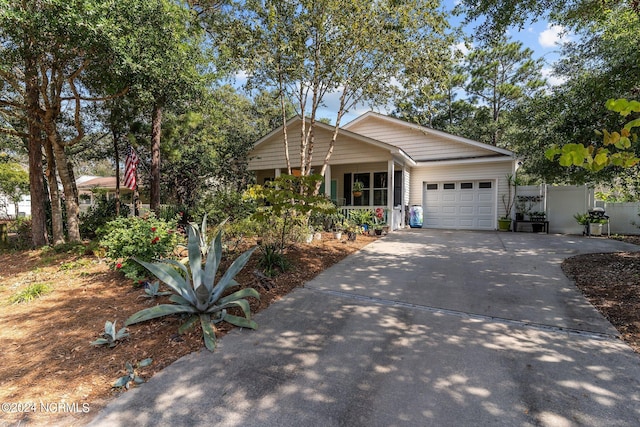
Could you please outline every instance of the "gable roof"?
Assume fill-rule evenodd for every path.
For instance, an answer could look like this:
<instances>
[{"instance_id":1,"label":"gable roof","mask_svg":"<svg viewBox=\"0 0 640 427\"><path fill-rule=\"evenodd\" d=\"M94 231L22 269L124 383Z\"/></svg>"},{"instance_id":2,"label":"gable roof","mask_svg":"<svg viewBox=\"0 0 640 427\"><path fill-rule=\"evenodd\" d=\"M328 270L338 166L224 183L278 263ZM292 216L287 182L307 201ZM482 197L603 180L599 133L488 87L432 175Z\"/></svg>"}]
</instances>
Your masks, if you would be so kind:
<instances>
[{"instance_id":1,"label":"gable roof","mask_svg":"<svg viewBox=\"0 0 640 427\"><path fill-rule=\"evenodd\" d=\"M358 133L352 132L342 127L339 130L338 142L340 140L340 136L345 136L372 146L386 150L387 150L391 153L403 158L411 165L416 165L416 161L410 157L401 147L366 136ZM254 150L266 142L271 140L275 136L282 132L284 126L279 126L253 144L252 150ZM332 133L334 130L334 126L316 120L315 127ZM288 120L286 124L288 128L294 126L303 119L299 116L295 116ZM310 124L310 119L306 118L307 123Z\"/></svg>"},{"instance_id":2,"label":"gable roof","mask_svg":"<svg viewBox=\"0 0 640 427\"><path fill-rule=\"evenodd\" d=\"M343 128L347 129L357 128L366 123L371 123L376 121L408 129L419 132L427 136L434 137L441 140L447 140L467 147L476 151L481 150L487 153L475 156L477 158L485 157L506 158L513 159L515 156L513 152L488 144L483 143L424 126L412 123L399 119L370 111L349 122ZM396 142L386 141L388 143L399 146L410 154L417 162L436 161L452 161L461 160L454 158L430 160L432 159L421 159L418 151L412 150L407 146L402 147L400 143Z\"/></svg>"}]
</instances>

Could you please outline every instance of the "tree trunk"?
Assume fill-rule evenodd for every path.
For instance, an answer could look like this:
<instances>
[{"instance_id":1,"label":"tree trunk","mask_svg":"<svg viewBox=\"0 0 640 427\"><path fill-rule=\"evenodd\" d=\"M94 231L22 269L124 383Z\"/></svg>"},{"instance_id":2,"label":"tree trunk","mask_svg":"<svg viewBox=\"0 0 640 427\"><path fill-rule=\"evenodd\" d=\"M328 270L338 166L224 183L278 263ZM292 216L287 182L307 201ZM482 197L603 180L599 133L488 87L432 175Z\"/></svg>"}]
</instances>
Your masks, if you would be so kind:
<instances>
[{"instance_id":1,"label":"tree trunk","mask_svg":"<svg viewBox=\"0 0 640 427\"><path fill-rule=\"evenodd\" d=\"M57 183L56 174L56 164L52 146L49 140L44 142L45 146L47 165L46 174L50 196L51 206L52 234L52 245L58 245L65 242L62 211L60 201L60 196Z\"/></svg>"},{"instance_id":2,"label":"tree trunk","mask_svg":"<svg viewBox=\"0 0 640 427\"><path fill-rule=\"evenodd\" d=\"M27 55L25 59L25 79L26 105L29 137L28 141L29 175L31 204L32 234L32 243L33 247L40 247L48 244L48 238L46 224L45 197L42 159L42 155L41 130L39 124L39 102L38 81L35 60L32 56Z\"/></svg>"},{"instance_id":3,"label":"tree trunk","mask_svg":"<svg viewBox=\"0 0 640 427\"><path fill-rule=\"evenodd\" d=\"M161 132L162 117L163 113L163 108L160 102L155 103L152 115L151 168L150 191L150 209L157 214L159 210L160 202L160 154Z\"/></svg>"},{"instance_id":4,"label":"tree trunk","mask_svg":"<svg viewBox=\"0 0 640 427\"><path fill-rule=\"evenodd\" d=\"M120 172L119 157L118 142L119 136L116 130L114 125L112 125L112 133L114 148L114 155L116 174L116 183L115 200L116 204L115 208L116 212L116 217L120 217Z\"/></svg>"},{"instance_id":5,"label":"tree trunk","mask_svg":"<svg viewBox=\"0 0 640 427\"><path fill-rule=\"evenodd\" d=\"M64 192L67 220L67 227L68 237L70 242L77 242L81 241L79 229L79 207L75 184L73 180L73 175L69 173L68 161L63 147L58 139L58 134L53 136L54 141L52 144L57 167L58 175L62 184Z\"/></svg>"},{"instance_id":6,"label":"tree trunk","mask_svg":"<svg viewBox=\"0 0 640 427\"><path fill-rule=\"evenodd\" d=\"M289 152L288 135L288 131L285 100L283 79L282 77L282 73L279 73L279 92L281 112L282 116L283 128L283 138L285 157L287 169L287 174L291 176L292 172Z\"/></svg>"}]
</instances>

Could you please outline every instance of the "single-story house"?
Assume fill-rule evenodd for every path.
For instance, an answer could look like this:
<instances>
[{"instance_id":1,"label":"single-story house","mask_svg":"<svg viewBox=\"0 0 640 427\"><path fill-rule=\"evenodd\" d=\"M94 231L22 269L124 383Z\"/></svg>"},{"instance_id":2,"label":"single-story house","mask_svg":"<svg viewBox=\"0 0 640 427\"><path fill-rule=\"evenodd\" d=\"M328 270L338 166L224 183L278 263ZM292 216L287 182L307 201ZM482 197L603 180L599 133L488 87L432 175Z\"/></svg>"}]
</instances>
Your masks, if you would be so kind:
<instances>
[{"instance_id":1,"label":"single-story house","mask_svg":"<svg viewBox=\"0 0 640 427\"><path fill-rule=\"evenodd\" d=\"M377 113L367 112L341 128L329 165L324 176L323 190L344 213L352 209L383 209L394 229L407 225L407 211L415 206L422 207L424 228L493 230L497 228L497 218L505 213L502 196L508 194L509 186L507 176L515 172L515 155L510 151ZM259 184L286 173L282 126L262 138L254 144L249 156L249 169L255 172ZM316 122L313 166L319 172L333 132L333 126ZM300 137L299 133L300 117L294 117L288 122L289 150L292 168L299 158ZM357 181L363 182L364 189L360 197L352 195L352 184Z\"/></svg>"}]
</instances>

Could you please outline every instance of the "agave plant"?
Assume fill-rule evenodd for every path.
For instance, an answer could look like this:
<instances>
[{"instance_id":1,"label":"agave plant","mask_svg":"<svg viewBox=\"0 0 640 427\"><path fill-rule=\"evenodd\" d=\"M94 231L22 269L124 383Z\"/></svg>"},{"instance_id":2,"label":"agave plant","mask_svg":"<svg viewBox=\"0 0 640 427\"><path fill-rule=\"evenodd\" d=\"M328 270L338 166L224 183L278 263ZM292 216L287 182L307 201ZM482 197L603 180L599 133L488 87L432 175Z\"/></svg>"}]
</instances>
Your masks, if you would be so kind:
<instances>
[{"instance_id":1,"label":"agave plant","mask_svg":"<svg viewBox=\"0 0 640 427\"><path fill-rule=\"evenodd\" d=\"M203 266L200 244L202 240L200 232L196 226L188 225L188 266L171 259L150 263L133 258L167 285L174 293L169 299L175 304L163 304L142 310L134 314L126 320L125 326L172 314L186 314L191 316L180 326L178 332L183 333L200 319L206 348L213 352L216 342L214 325L223 321L242 327L256 329L257 325L250 317L250 307L246 297L254 297L259 299L260 295L255 289L245 288L223 297L223 293L228 289L240 285L234 278L248 261L255 248L244 253L237 258L216 283L215 281L222 254L221 230L219 231L207 249L206 261ZM244 317L229 314L226 309L237 306L242 310Z\"/></svg>"},{"instance_id":2,"label":"agave plant","mask_svg":"<svg viewBox=\"0 0 640 427\"><path fill-rule=\"evenodd\" d=\"M152 358L148 358L139 362L134 365L126 361L125 367L127 374L117 379L112 386L114 388L124 387L129 390L131 382L138 385L145 382L143 378L138 375L137 369L149 366L153 362Z\"/></svg>"},{"instance_id":3,"label":"agave plant","mask_svg":"<svg viewBox=\"0 0 640 427\"><path fill-rule=\"evenodd\" d=\"M148 298L155 298L161 296L171 295L172 293L173 292L164 291L160 291L159 288L159 283L160 282L156 281L153 283L146 283L144 289L145 294L141 295L141 297Z\"/></svg>"},{"instance_id":4,"label":"agave plant","mask_svg":"<svg viewBox=\"0 0 640 427\"><path fill-rule=\"evenodd\" d=\"M117 342L129 336L126 328L122 328L116 332L116 321L112 322L106 320L104 330L102 334L103 338L99 338L89 344L96 346L107 345L111 348L116 346Z\"/></svg>"}]
</instances>

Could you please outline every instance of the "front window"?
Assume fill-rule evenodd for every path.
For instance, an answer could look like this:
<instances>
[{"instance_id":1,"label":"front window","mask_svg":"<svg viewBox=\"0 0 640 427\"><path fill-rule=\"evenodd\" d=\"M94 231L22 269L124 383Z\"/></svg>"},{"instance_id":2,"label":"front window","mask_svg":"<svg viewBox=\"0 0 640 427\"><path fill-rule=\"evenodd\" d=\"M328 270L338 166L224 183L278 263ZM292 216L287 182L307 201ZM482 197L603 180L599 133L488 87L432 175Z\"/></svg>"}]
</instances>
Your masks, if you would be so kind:
<instances>
[{"instance_id":1,"label":"front window","mask_svg":"<svg viewBox=\"0 0 640 427\"><path fill-rule=\"evenodd\" d=\"M386 206L388 199L388 176L387 172L376 172L372 173L353 173L353 182L359 181L363 183L363 187L362 195L358 197L353 197L353 206Z\"/></svg>"},{"instance_id":2,"label":"front window","mask_svg":"<svg viewBox=\"0 0 640 427\"><path fill-rule=\"evenodd\" d=\"M353 205L356 206L369 206L369 202L371 193L371 182L369 173L355 173L353 176L353 181L355 182L360 181L363 185L363 190L361 195L356 197L354 194Z\"/></svg>"},{"instance_id":3,"label":"front window","mask_svg":"<svg viewBox=\"0 0 640 427\"><path fill-rule=\"evenodd\" d=\"M387 195L388 191L387 172L379 172L373 174L373 179L374 189L373 187L374 200L373 202L374 206L383 206L387 205Z\"/></svg>"}]
</instances>

